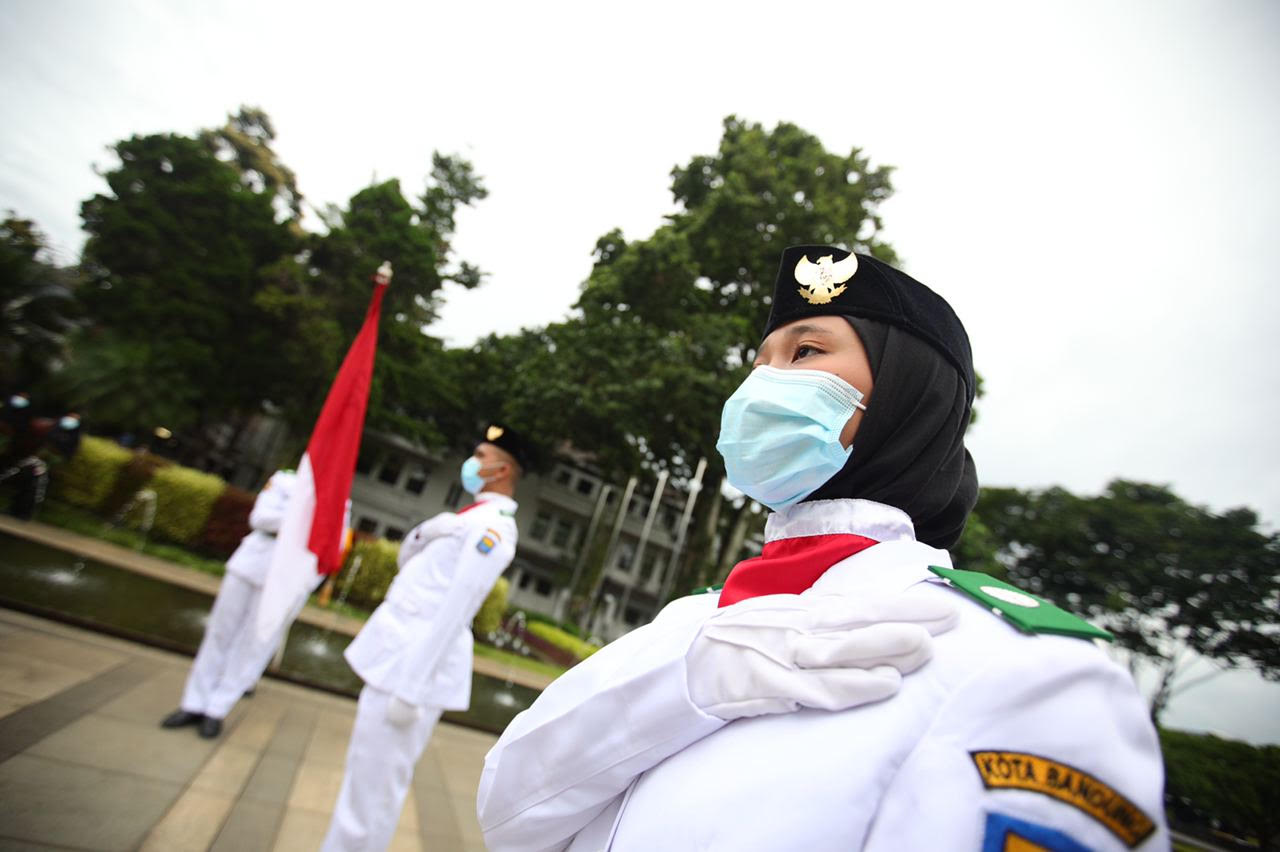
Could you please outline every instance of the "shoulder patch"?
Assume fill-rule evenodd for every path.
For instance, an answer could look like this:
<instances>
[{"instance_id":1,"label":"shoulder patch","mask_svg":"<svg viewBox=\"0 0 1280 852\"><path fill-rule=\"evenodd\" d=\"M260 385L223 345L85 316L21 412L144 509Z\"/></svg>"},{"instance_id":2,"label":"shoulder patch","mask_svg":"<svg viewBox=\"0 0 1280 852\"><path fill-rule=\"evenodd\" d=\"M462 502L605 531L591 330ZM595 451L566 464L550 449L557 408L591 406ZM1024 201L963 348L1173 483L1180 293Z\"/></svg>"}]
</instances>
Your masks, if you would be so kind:
<instances>
[{"instance_id":1,"label":"shoulder patch","mask_svg":"<svg viewBox=\"0 0 1280 852\"><path fill-rule=\"evenodd\" d=\"M1076 808L1101 824L1130 848L1134 848L1152 834L1156 823L1133 802L1099 779L1070 765L1041 756L1021 752L999 751L971 751L970 755L986 789L990 790L1011 789L1039 793ZM999 849L1038 848L1031 847L1004 846ZM1046 846L1052 850L1060 847Z\"/></svg>"},{"instance_id":2,"label":"shoulder patch","mask_svg":"<svg viewBox=\"0 0 1280 852\"><path fill-rule=\"evenodd\" d=\"M505 517L514 518L516 517L516 511L509 509L500 509L499 512L500 515Z\"/></svg>"},{"instance_id":3,"label":"shoulder patch","mask_svg":"<svg viewBox=\"0 0 1280 852\"><path fill-rule=\"evenodd\" d=\"M723 588L723 584L717 584L719 585L707 586L693 589L688 593L691 595L695 595L715 593L719 593Z\"/></svg>"},{"instance_id":4,"label":"shoulder patch","mask_svg":"<svg viewBox=\"0 0 1280 852\"><path fill-rule=\"evenodd\" d=\"M476 550L482 554L488 554L501 540L501 536L497 531L492 528L488 528L477 543Z\"/></svg>"},{"instance_id":5,"label":"shoulder patch","mask_svg":"<svg viewBox=\"0 0 1280 852\"><path fill-rule=\"evenodd\" d=\"M982 852L1091 852L1088 848L1059 830L992 811L987 815Z\"/></svg>"},{"instance_id":6,"label":"shoulder patch","mask_svg":"<svg viewBox=\"0 0 1280 852\"><path fill-rule=\"evenodd\" d=\"M1094 638L1111 641L1115 638L1107 631L1097 627L1043 599L1020 590L1010 584L979 572L952 569L930 566L930 571L949 582L953 586L1002 616L1021 631L1028 633L1048 633L1088 639Z\"/></svg>"}]
</instances>

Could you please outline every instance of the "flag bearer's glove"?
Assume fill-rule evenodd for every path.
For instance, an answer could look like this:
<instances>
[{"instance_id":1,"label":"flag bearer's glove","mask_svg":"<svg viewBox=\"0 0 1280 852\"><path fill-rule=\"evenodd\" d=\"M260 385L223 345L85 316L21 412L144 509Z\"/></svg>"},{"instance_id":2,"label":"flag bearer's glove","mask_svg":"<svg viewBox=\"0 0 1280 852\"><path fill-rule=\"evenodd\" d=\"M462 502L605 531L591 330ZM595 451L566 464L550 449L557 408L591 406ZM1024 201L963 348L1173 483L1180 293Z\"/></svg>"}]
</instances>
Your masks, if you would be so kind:
<instances>
[{"instance_id":1,"label":"flag bearer's glove","mask_svg":"<svg viewBox=\"0 0 1280 852\"><path fill-rule=\"evenodd\" d=\"M916 670L932 656L931 637L952 628L958 616L949 602L899 594L878 599L856 600L841 596L805 595L768 595L745 600L717 612L707 621L687 654L687 676L691 700L706 713L728 720L765 714L792 712L802 707L837 711L883 699L898 691L903 675Z\"/></svg>"},{"instance_id":2,"label":"flag bearer's glove","mask_svg":"<svg viewBox=\"0 0 1280 852\"><path fill-rule=\"evenodd\" d=\"M420 712L418 707L405 701L397 696L392 696L389 701L386 716L387 721L395 727L407 727L417 721Z\"/></svg>"}]
</instances>

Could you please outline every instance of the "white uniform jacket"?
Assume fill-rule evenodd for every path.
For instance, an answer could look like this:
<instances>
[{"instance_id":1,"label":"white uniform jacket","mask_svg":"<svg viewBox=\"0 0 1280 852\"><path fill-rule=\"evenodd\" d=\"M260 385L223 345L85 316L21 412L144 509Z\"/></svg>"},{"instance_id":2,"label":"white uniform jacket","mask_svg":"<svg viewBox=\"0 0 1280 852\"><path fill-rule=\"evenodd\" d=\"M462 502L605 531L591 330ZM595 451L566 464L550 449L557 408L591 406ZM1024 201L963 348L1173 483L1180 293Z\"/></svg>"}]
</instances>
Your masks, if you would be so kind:
<instances>
[{"instance_id":1,"label":"white uniform jacket","mask_svg":"<svg viewBox=\"0 0 1280 852\"><path fill-rule=\"evenodd\" d=\"M469 625L491 588L513 558L517 542L516 501L503 495L481 492L477 504L459 513L442 513L416 527L403 541L398 558L400 569L381 604L345 652L346 659L365 683L394 694L414 706L428 705L450 710L466 710L470 701L473 643Z\"/></svg>"},{"instance_id":2,"label":"white uniform jacket","mask_svg":"<svg viewBox=\"0 0 1280 852\"><path fill-rule=\"evenodd\" d=\"M882 542L832 566L805 595L871 596L898 593L946 598L960 611L957 626L934 639L934 658L905 679L896 697L841 712L810 710L726 722L703 713L688 697L686 653L718 602L714 593L673 601L651 624L629 633L563 675L513 721L487 757L478 795L478 817L490 850L824 850L1167 849L1161 756L1153 725L1129 675L1089 640L1023 632L932 574L928 566L951 567L948 553L916 542L907 516L893 508L865 501L836 500L800 504L768 519L768 540L842 532L866 535Z\"/></svg>"},{"instance_id":3,"label":"white uniform jacket","mask_svg":"<svg viewBox=\"0 0 1280 852\"><path fill-rule=\"evenodd\" d=\"M277 470L271 477L258 495L249 516L250 533L246 535L226 563L226 571L242 578L257 587L262 587L269 568L278 530L296 481L296 473Z\"/></svg>"}]
</instances>

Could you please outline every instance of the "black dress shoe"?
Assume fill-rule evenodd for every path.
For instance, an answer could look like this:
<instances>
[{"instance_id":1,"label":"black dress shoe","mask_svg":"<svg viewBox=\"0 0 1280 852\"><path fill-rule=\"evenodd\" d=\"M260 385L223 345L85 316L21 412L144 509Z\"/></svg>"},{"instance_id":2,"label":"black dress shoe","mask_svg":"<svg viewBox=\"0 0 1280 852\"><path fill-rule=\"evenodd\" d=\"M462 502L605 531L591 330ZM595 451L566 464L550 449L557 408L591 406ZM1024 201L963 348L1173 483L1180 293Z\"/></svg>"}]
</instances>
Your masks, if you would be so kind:
<instances>
[{"instance_id":1,"label":"black dress shoe","mask_svg":"<svg viewBox=\"0 0 1280 852\"><path fill-rule=\"evenodd\" d=\"M212 739L218 737L222 729L223 720L205 716L200 723L198 731L200 737L208 739Z\"/></svg>"},{"instance_id":2,"label":"black dress shoe","mask_svg":"<svg viewBox=\"0 0 1280 852\"><path fill-rule=\"evenodd\" d=\"M162 720L161 725L164 728L174 728L198 724L202 722L205 718L202 714L194 713L179 709L171 713Z\"/></svg>"},{"instance_id":3,"label":"black dress shoe","mask_svg":"<svg viewBox=\"0 0 1280 852\"><path fill-rule=\"evenodd\" d=\"M255 688L251 687L243 693L243 698L252 698L255 693Z\"/></svg>"}]
</instances>

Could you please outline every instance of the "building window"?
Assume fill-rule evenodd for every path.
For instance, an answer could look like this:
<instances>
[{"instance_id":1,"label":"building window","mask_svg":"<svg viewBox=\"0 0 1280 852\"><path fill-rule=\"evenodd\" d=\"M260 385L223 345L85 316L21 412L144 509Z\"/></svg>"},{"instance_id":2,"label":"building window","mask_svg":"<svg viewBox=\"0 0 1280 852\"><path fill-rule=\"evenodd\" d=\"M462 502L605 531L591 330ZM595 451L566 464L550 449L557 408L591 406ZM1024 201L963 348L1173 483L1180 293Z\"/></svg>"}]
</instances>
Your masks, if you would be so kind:
<instances>
[{"instance_id":1,"label":"building window","mask_svg":"<svg viewBox=\"0 0 1280 852\"><path fill-rule=\"evenodd\" d=\"M597 484L594 480L584 477L578 480L576 486L576 491L584 496L591 497L595 493Z\"/></svg>"},{"instance_id":2,"label":"building window","mask_svg":"<svg viewBox=\"0 0 1280 852\"><path fill-rule=\"evenodd\" d=\"M358 455L356 466L356 472L366 476L370 475L377 462L376 452L371 448L362 447Z\"/></svg>"},{"instance_id":3,"label":"building window","mask_svg":"<svg viewBox=\"0 0 1280 852\"><path fill-rule=\"evenodd\" d=\"M358 532L373 535L376 531L378 523L375 519L367 517L360 517L356 528Z\"/></svg>"},{"instance_id":4,"label":"building window","mask_svg":"<svg viewBox=\"0 0 1280 852\"><path fill-rule=\"evenodd\" d=\"M382 482L394 486L398 481L403 470L403 460L395 456L389 456L383 463L378 473L378 479Z\"/></svg>"},{"instance_id":5,"label":"building window","mask_svg":"<svg viewBox=\"0 0 1280 852\"><path fill-rule=\"evenodd\" d=\"M552 523L552 517L550 513L545 510L539 509L536 515L531 533L531 537L536 540L545 540L546 537Z\"/></svg>"},{"instance_id":6,"label":"building window","mask_svg":"<svg viewBox=\"0 0 1280 852\"><path fill-rule=\"evenodd\" d=\"M520 578L517 584L517 588L523 590L527 589L532 585L533 579L532 575L525 571Z\"/></svg>"},{"instance_id":7,"label":"building window","mask_svg":"<svg viewBox=\"0 0 1280 852\"><path fill-rule=\"evenodd\" d=\"M414 495L420 495L424 489L428 478L426 469L420 465L413 467L405 481L405 490Z\"/></svg>"},{"instance_id":8,"label":"building window","mask_svg":"<svg viewBox=\"0 0 1280 852\"><path fill-rule=\"evenodd\" d=\"M554 531L552 538L552 544L557 547L563 548L569 545L571 539L574 531L574 524L566 519L561 518L556 520Z\"/></svg>"},{"instance_id":9,"label":"building window","mask_svg":"<svg viewBox=\"0 0 1280 852\"><path fill-rule=\"evenodd\" d=\"M388 541L395 542L402 540L404 536L404 531L398 528L388 526L384 532L384 536Z\"/></svg>"},{"instance_id":10,"label":"building window","mask_svg":"<svg viewBox=\"0 0 1280 852\"><path fill-rule=\"evenodd\" d=\"M552 590L552 584L550 580L546 578L539 578L536 582L535 593L543 597L551 595Z\"/></svg>"},{"instance_id":11,"label":"building window","mask_svg":"<svg viewBox=\"0 0 1280 852\"><path fill-rule=\"evenodd\" d=\"M632 607L627 607L623 617L625 623L630 626L636 626L639 624L641 617L640 612L636 609Z\"/></svg>"},{"instance_id":12,"label":"building window","mask_svg":"<svg viewBox=\"0 0 1280 852\"><path fill-rule=\"evenodd\" d=\"M661 516L661 521L664 528L670 531L674 531L677 524L677 516L674 510L667 508L663 508Z\"/></svg>"},{"instance_id":13,"label":"building window","mask_svg":"<svg viewBox=\"0 0 1280 852\"><path fill-rule=\"evenodd\" d=\"M570 487L573 477L572 472L569 468L561 466L557 469L554 475L554 482L559 485L566 487Z\"/></svg>"},{"instance_id":14,"label":"building window","mask_svg":"<svg viewBox=\"0 0 1280 852\"><path fill-rule=\"evenodd\" d=\"M460 483L455 482L450 485L445 497L444 503L447 507L456 508L460 503L464 490Z\"/></svg>"},{"instance_id":15,"label":"building window","mask_svg":"<svg viewBox=\"0 0 1280 852\"><path fill-rule=\"evenodd\" d=\"M657 550L651 550L646 553L641 574L641 578L642 582L646 582L652 577L662 555Z\"/></svg>"}]
</instances>

